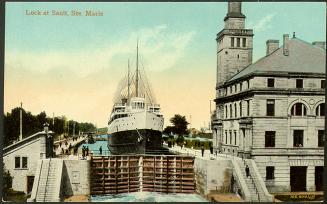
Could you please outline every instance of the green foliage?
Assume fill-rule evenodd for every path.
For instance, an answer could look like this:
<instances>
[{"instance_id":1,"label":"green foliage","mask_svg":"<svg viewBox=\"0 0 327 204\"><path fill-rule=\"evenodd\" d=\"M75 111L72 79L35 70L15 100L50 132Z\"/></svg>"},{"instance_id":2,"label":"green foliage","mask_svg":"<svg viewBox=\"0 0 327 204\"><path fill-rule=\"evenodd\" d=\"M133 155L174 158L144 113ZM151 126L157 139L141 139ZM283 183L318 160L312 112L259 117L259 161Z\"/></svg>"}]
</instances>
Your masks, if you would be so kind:
<instances>
[{"instance_id":1,"label":"green foliage","mask_svg":"<svg viewBox=\"0 0 327 204\"><path fill-rule=\"evenodd\" d=\"M171 132L173 132L175 134L180 136L184 135L188 135L189 133L189 132L187 128L188 123L185 116L182 116L178 114L175 114L174 117L171 118L170 121L173 125L171 128Z\"/></svg>"},{"instance_id":2,"label":"green foliage","mask_svg":"<svg viewBox=\"0 0 327 204\"><path fill-rule=\"evenodd\" d=\"M69 130L69 135L73 135L73 127L75 122L75 134L79 134L79 131L84 132L90 132L96 130L95 126L91 123L79 123L75 121L71 120L68 122L65 116L54 117L54 120L52 117L48 117L44 111L35 116L28 112L23 109L22 112L23 125L22 128L23 134L23 138L31 135L43 130L44 129L43 125L47 122L49 125L49 130L52 130L55 134L54 136L55 138L63 134L68 134L68 128ZM21 108L17 107L13 109L12 108L11 112L4 115L4 146L10 145L13 141L18 140L19 135L20 115L20 109Z\"/></svg>"},{"instance_id":3,"label":"green foliage","mask_svg":"<svg viewBox=\"0 0 327 204\"><path fill-rule=\"evenodd\" d=\"M102 127L104 128L98 128L98 133L100 133L107 134L108 130L108 128L106 127Z\"/></svg>"},{"instance_id":4,"label":"green foliage","mask_svg":"<svg viewBox=\"0 0 327 204\"><path fill-rule=\"evenodd\" d=\"M190 148L194 147L192 148L195 149L201 149L202 144L204 147L204 149L210 149L210 145L212 145L212 142L208 141L191 140L185 140L186 144L185 147Z\"/></svg>"},{"instance_id":5,"label":"green foliage","mask_svg":"<svg viewBox=\"0 0 327 204\"><path fill-rule=\"evenodd\" d=\"M180 145L183 145L184 143L184 137L179 135L176 140L176 143Z\"/></svg>"},{"instance_id":6,"label":"green foliage","mask_svg":"<svg viewBox=\"0 0 327 204\"><path fill-rule=\"evenodd\" d=\"M173 126L168 126L164 128L163 133L163 134L167 135L171 135L171 133L175 133L174 132L173 128L174 130Z\"/></svg>"},{"instance_id":7,"label":"green foliage","mask_svg":"<svg viewBox=\"0 0 327 204\"><path fill-rule=\"evenodd\" d=\"M12 190L14 189L8 189L7 193L3 199L7 201L16 202L27 202L28 197L31 197L23 192L17 191Z\"/></svg>"},{"instance_id":8,"label":"green foliage","mask_svg":"<svg viewBox=\"0 0 327 204\"><path fill-rule=\"evenodd\" d=\"M3 170L2 168L3 175L3 179L2 194L4 199L5 199L6 201L7 197L9 190L12 186L12 178L9 171L6 171L4 163L3 164Z\"/></svg>"}]
</instances>

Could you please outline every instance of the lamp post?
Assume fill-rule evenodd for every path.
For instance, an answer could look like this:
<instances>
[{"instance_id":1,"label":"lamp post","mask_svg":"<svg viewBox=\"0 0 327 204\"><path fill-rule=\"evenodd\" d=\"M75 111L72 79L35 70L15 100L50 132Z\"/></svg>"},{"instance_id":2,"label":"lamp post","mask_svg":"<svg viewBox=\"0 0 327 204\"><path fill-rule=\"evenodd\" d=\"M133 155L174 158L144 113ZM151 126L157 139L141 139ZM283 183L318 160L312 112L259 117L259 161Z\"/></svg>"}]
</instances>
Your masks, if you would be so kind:
<instances>
[{"instance_id":1,"label":"lamp post","mask_svg":"<svg viewBox=\"0 0 327 204\"><path fill-rule=\"evenodd\" d=\"M19 140L21 141L23 137L22 136L22 103L21 101L20 112L20 129Z\"/></svg>"},{"instance_id":2,"label":"lamp post","mask_svg":"<svg viewBox=\"0 0 327 204\"><path fill-rule=\"evenodd\" d=\"M52 137L53 136L49 135L49 125L46 121L43 126L44 126L44 131L46 134L46 158L47 156L51 158L52 156L52 151L53 153L52 146Z\"/></svg>"}]
</instances>

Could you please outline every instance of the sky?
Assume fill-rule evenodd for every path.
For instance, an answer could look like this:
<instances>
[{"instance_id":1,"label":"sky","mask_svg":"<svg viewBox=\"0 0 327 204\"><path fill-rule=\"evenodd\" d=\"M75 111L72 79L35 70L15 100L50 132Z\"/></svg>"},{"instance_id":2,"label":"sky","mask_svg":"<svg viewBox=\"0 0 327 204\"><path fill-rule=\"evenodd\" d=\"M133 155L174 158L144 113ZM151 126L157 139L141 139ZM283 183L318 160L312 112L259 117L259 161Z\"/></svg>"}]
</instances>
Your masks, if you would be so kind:
<instances>
[{"instance_id":1,"label":"sky","mask_svg":"<svg viewBox=\"0 0 327 204\"><path fill-rule=\"evenodd\" d=\"M165 119L165 126L170 125L169 119L175 114L182 114L197 129L208 125L210 118L210 104L213 112L214 106L216 75L216 34L225 27L223 19L227 12L227 3L220 2L194 3L120 3L116 2L110 3L35 3L7 2L5 18L5 74L4 97L4 113L9 112L23 101L23 108L35 114L45 111L49 116L60 116L64 115L70 119L81 122L91 122L100 127L106 127L113 104L114 96L120 80L126 75L128 58L135 65L136 42L139 38L140 56L157 101L160 105ZM254 29L253 62L264 56L266 51L266 39L276 39L282 41L282 35L296 33L296 37L308 42L325 41L326 25L326 7L324 2L306 3L288 3L284 2L274 3L242 2L242 12L246 17L246 29ZM53 11L66 11L70 14L72 10L82 12L82 16L63 16L51 15ZM28 15L32 11L49 11L49 15ZM86 10L104 14L101 16L84 16Z\"/></svg>"}]
</instances>

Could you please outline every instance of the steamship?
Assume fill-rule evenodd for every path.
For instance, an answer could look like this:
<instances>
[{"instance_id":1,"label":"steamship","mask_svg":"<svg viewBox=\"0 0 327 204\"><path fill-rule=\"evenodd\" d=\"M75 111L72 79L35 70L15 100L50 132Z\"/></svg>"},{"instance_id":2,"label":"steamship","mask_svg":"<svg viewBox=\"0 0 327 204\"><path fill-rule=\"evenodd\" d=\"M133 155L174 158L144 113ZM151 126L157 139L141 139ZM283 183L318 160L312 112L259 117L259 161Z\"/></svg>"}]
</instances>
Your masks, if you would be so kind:
<instances>
[{"instance_id":1,"label":"steamship","mask_svg":"<svg viewBox=\"0 0 327 204\"><path fill-rule=\"evenodd\" d=\"M162 149L162 131L164 122L164 118L160 111L160 105L156 103L153 93L152 94L143 66L143 73L139 64L139 51L138 44L137 42L136 57L136 72L130 77L130 64L128 60L128 69L127 80L123 80L117 90L115 102L108 123L108 148L112 154L118 155L121 154L145 154L147 150L151 152Z\"/></svg>"}]
</instances>

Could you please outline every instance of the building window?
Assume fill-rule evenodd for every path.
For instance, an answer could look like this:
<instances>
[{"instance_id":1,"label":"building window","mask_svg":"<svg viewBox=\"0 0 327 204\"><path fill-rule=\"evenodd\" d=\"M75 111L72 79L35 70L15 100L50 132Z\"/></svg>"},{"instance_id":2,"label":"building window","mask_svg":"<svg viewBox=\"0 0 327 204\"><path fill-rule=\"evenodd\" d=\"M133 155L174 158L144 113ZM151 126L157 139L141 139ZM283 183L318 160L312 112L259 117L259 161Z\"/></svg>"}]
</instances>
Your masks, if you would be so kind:
<instances>
[{"instance_id":1,"label":"building window","mask_svg":"<svg viewBox=\"0 0 327 204\"><path fill-rule=\"evenodd\" d=\"M225 144L227 144L227 129L225 132Z\"/></svg>"},{"instance_id":2,"label":"building window","mask_svg":"<svg viewBox=\"0 0 327 204\"><path fill-rule=\"evenodd\" d=\"M237 38L237 47L240 47L240 38Z\"/></svg>"},{"instance_id":3,"label":"building window","mask_svg":"<svg viewBox=\"0 0 327 204\"><path fill-rule=\"evenodd\" d=\"M234 131L234 145L236 145L237 141L236 142L237 138L237 133L238 132Z\"/></svg>"},{"instance_id":4,"label":"building window","mask_svg":"<svg viewBox=\"0 0 327 204\"><path fill-rule=\"evenodd\" d=\"M226 104L225 107L225 118L228 118L228 109Z\"/></svg>"},{"instance_id":5,"label":"building window","mask_svg":"<svg viewBox=\"0 0 327 204\"><path fill-rule=\"evenodd\" d=\"M22 168L27 168L27 157L22 157Z\"/></svg>"},{"instance_id":6,"label":"building window","mask_svg":"<svg viewBox=\"0 0 327 204\"><path fill-rule=\"evenodd\" d=\"M20 168L21 167L20 162L20 157L15 157L15 168Z\"/></svg>"},{"instance_id":7,"label":"building window","mask_svg":"<svg viewBox=\"0 0 327 204\"><path fill-rule=\"evenodd\" d=\"M240 84L240 91L242 91L242 81Z\"/></svg>"},{"instance_id":8,"label":"building window","mask_svg":"<svg viewBox=\"0 0 327 204\"><path fill-rule=\"evenodd\" d=\"M251 101L247 100L247 116L251 115L250 114L250 102Z\"/></svg>"},{"instance_id":9,"label":"building window","mask_svg":"<svg viewBox=\"0 0 327 204\"><path fill-rule=\"evenodd\" d=\"M325 80L321 80L321 88L324 89L325 89Z\"/></svg>"},{"instance_id":10,"label":"building window","mask_svg":"<svg viewBox=\"0 0 327 204\"><path fill-rule=\"evenodd\" d=\"M243 38L243 47L246 47L246 38Z\"/></svg>"},{"instance_id":11,"label":"building window","mask_svg":"<svg viewBox=\"0 0 327 204\"><path fill-rule=\"evenodd\" d=\"M303 147L303 132L305 131L301 130L294 130L293 135L293 147Z\"/></svg>"},{"instance_id":12,"label":"building window","mask_svg":"<svg viewBox=\"0 0 327 204\"><path fill-rule=\"evenodd\" d=\"M275 114L275 100L273 99L267 99L267 116L274 116Z\"/></svg>"},{"instance_id":13,"label":"building window","mask_svg":"<svg viewBox=\"0 0 327 204\"><path fill-rule=\"evenodd\" d=\"M234 109L235 115L235 119L237 116L237 104L235 102L234 107L235 111Z\"/></svg>"},{"instance_id":14,"label":"building window","mask_svg":"<svg viewBox=\"0 0 327 204\"><path fill-rule=\"evenodd\" d=\"M275 147L275 131L265 131L265 147Z\"/></svg>"},{"instance_id":15,"label":"building window","mask_svg":"<svg viewBox=\"0 0 327 204\"><path fill-rule=\"evenodd\" d=\"M267 86L270 87L274 87L274 82L276 81L272 78L268 78L267 81Z\"/></svg>"},{"instance_id":16,"label":"building window","mask_svg":"<svg viewBox=\"0 0 327 204\"><path fill-rule=\"evenodd\" d=\"M237 92L237 85L234 85L234 91Z\"/></svg>"},{"instance_id":17,"label":"building window","mask_svg":"<svg viewBox=\"0 0 327 204\"><path fill-rule=\"evenodd\" d=\"M230 142L229 140L230 143L228 144L232 144L232 131L228 132L230 133Z\"/></svg>"},{"instance_id":18,"label":"building window","mask_svg":"<svg viewBox=\"0 0 327 204\"><path fill-rule=\"evenodd\" d=\"M247 80L247 87L249 90L250 86L250 82L251 81Z\"/></svg>"},{"instance_id":19,"label":"building window","mask_svg":"<svg viewBox=\"0 0 327 204\"><path fill-rule=\"evenodd\" d=\"M239 105L240 113L240 117L242 117L242 102L240 101Z\"/></svg>"},{"instance_id":20,"label":"building window","mask_svg":"<svg viewBox=\"0 0 327 204\"><path fill-rule=\"evenodd\" d=\"M303 88L303 79L296 79L296 88Z\"/></svg>"},{"instance_id":21,"label":"building window","mask_svg":"<svg viewBox=\"0 0 327 204\"><path fill-rule=\"evenodd\" d=\"M325 116L325 103L321 103L323 104L318 105L316 109L316 116Z\"/></svg>"},{"instance_id":22,"label":"building window","mask_svg":"<svg viewBox=\"0 0 327 204\"><path fill-rule=\"evenodd\" d=\"M325 134L325 130L318 130L318 147L324 147L324 140Z\"/></svg>"},{"instance_id":23,"label":"building window","mask_svg":"<svg viewBox=\"0 0 327 204\"><path fill-rule=\"evenodd\" d=\"M306 107L304 104L300 103L297 103L293 105L291 109L291 115L294 116L306 116L307 112Z\"/></svg>"},{"instance_id":24,"label":"building window","mask_svg":"<svg viewBox=\"0 0 327 204\"><path fill-rule=\"evenodd\" d=\"M230 118L232 118L232 104L230 104Z\"/></svg>"},{"instance_id":25,"label":"building window","mask_svg":"<svg viewBox=\"0 0 327 204\"><path fill-rule=\"evenodd\" d=\"M274 166L266 166L266 180L269 180L274 179Z\"/></svg>"},{"instance_id":26,"label":"building window","mask_svg":"<svg viewBox=\"0 0 327 204\"><path fill-rule=\"evenodd\" d=\"M234 47L234 37L231 37L231 47Z\"/></svg>"}]
</instances>

